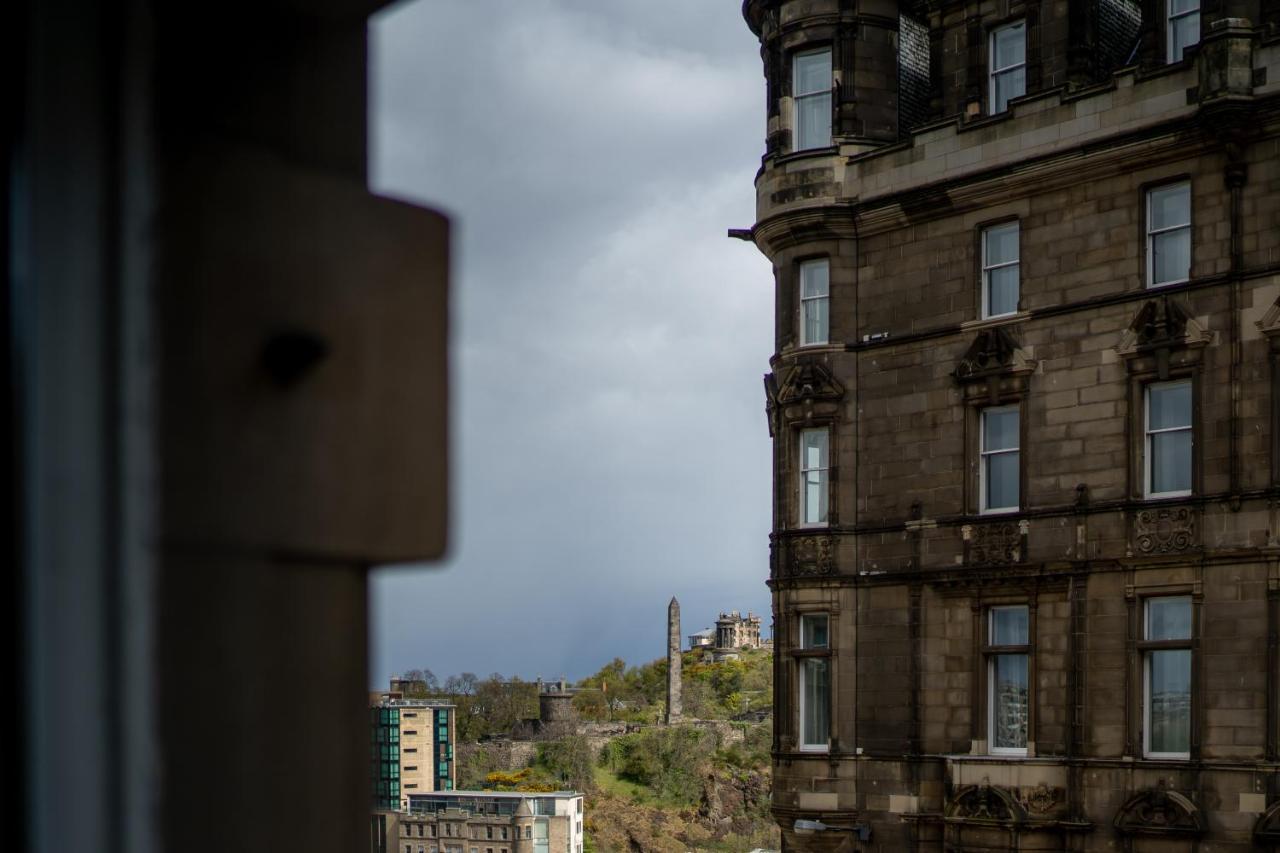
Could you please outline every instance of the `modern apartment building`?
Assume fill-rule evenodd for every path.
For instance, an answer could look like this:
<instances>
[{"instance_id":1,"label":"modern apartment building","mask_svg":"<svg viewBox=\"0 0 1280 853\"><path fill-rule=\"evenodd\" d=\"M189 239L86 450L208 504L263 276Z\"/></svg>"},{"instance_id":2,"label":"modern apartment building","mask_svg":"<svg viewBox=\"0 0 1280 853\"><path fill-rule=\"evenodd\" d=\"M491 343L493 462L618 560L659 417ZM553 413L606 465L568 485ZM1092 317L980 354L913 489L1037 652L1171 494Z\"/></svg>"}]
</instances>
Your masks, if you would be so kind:
<instances>
[{"instance_id":1,"label":"modern apartment building","mask_svg":"<svg viewBox=\"0 0 1280 853\"><path fill-rule=\"evenodd\" d=\"M399 843L396 849L405 853L583 853L583 794L565 791L541 793L471 791L410 795L408 813L398 815Z\"/></svg>"},{"instance_id":2,"label":"modern apartment building","mask_svg":"<svg viewBox=\"0 0 1280 853\"><path fill-rule=\"evenodd\" d=\"M776 678L773 810L787 850L1244 850L1280 843L1280 66L1280 3L1255 0L956 1L746 0L742 9L764 59L767 123L754 227L742 232L771 260L776 280L776 343L765 382L775 477L771 557Z\"/></svg>"},{"instance_id":3,"label":"modern apartment building","mask_svg":"<svg viewBox=\"0 0 1280 853\"><path fill-rule=\"evenodd\" d=\"M370 707L371 741L371 769L373 808L378 811L406 810L409 805L408 796L417 793L454 790L456 782L454 755L456 724L456 706L443 703L396 699L384 699Z\"/></svg>"}]
</instances>

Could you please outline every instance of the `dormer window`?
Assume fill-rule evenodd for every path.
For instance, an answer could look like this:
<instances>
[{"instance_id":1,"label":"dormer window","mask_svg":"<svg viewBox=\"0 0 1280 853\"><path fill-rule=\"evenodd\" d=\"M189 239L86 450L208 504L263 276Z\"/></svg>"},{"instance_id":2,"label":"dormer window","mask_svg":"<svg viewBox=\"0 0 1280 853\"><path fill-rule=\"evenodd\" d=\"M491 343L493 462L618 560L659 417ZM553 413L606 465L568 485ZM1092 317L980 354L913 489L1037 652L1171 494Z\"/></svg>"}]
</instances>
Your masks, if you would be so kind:
<instances>
[{"instance_id":1,"label":"dormer window","mask_svg":"<svg viewBox=\"0 0 1280 853\"><path fill-rule=\"evenodd\" d=\"M1186 49L1197 44L1200 40L1200 0L1167 0L1168 20L1167 32L1168 54L1168 63L1180 62L1184 57Z\"/></svg>"},{"instance_id":2,"label":"dormer window","mask_svg":"<svg viewBox=\"0 0 1280 853\"><path fill-rule=\"evenodd\" d=\"M990 83L990 113L994 115L1007 111L1009 101L1026 93L1025 58L1025 23L1020 21L997 28L991 32L989 51Z\"/></svg>"}]
</instances>

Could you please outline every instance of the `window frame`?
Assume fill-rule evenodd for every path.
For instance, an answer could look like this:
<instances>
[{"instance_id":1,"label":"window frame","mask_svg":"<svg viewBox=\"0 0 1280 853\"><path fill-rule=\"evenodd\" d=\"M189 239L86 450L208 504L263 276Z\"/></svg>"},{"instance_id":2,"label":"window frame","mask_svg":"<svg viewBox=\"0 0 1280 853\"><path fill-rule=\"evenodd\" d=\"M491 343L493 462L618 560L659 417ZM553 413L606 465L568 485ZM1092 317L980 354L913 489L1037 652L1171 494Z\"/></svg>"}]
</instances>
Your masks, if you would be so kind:
<instances>
[{"instance_id":1,"label":"window frame","mask_svg":"<svg viewBox=\"0 0 1280 853\"><path fill-rule=\"evenodd\" d=\"M1029 746L1033 739L1031 730L1034 704L1034 684L1032 679L1033 637L1034 626L1033 609L1026 601L987 605L985 616L986 627L982 649L986 679L986 705L985 714L987 754L994 755L1025 757L1029 755ZM1027 686L1027 701L1025 726L1027 744L1022 747L995 747L996 701L995 696L996 682L995 671L998 657L1021 655L1025 658L1025 675ZM1026 642L1019 644L996 644L995 639L995 625L994 612L1002 610L1023 610L1026 615L1027 633Z\"/></svg>"},{"instance_id":2,"label":"window frame","mask_svg":"<svg viewBox=\"0 0 1280 853\"><path fill-rule=\"evenodd\" d=\"M1142 497L1147 500L1159 500L1186 497L1195 494L1196 427L1195 422L1196 398L1196 387L1192 376L1143 383L1142 390ZM1190 484L1189 489L1160 492L1153 491L1153 434L1189 431L1191 438L1190 457L1188 461L1187 478ZM1151 415L1150 393L1154 388L1175 386L1186 385L1189 391L1189 408L1186 426L1164 428L1153 432L1150 425Z\"/></svg>"},{"instance_id":3,"label":"window frame","mask_svg":"<svg viewBox=\"0 0 1280 853\"><path fill-rule=\"evenodd\" d=\"M1166 61L1168 65L1183 61L1187 50L1198 45L1203 37L1203 23L1201 2L1197 0L1194 9L1190 9L1183 12L1175 13L1173 8L1174 0L1165 0L1166 24L1165 28L1166 50ZM1175 45L1174 34L1175 20L1187 17L1194 14L1197 18L1197 39L1183 47L1182 55L1174 56Z\"/></svg>"},{"instance_id":4,"label":"window frame","mask_svg":"<svg viewBox=\"0 0 1280 853\"><path fill-rule=\"evenodd\" d=\"M1027 20L1023 18L993 27L988 34L988 97L989 115L1000 115L1009 111L1009 102L1026 94L1027 44ZM1020 29L1022 34L1023 58L1021 62L998 69L995 67L996 57L996 38L999 33L1015 28ZM1002 109L996 109L996 77L1018 70L1020 67L1023 71L1023 91L1007 99Z\"/></svg>"},{"instance_id":5,"label":"window frame","mask_svg":"<svg viewBox=\"0 0 1280 853\"><path fill-rule=\"evenodd\" d=\"M797 624L798 634L795 653L797 670L796 683L797 690L796 713L796 741L798 752L826 753L830 751L832 728L832 648L832 614L829 610L798 613ZM822 660L826 666L826 740L820 743L806 741L805 721L806 699L806 675L807 665L810 660ZM825 645L807 645L806 640L806 620L822 618L826 623Z\"/></svg>"},{"instance_id":6,"label":"window frame","mask_svg":"<svg viewBox=\"0 0 1280 853\"><path fill-rule=\"evenodd\" d=\"M1021 402L984 407L978 411L978 506L980 515L1001 515L1021 512L1022 486L1022 474L1021 455L1023 419L1021 415ZM1012 506L992 507L987 506L988 497L987 488L989 478L987 461L990 456L1017 453L1017 471L1018 503ZM1017 447L987 450L987 415L990 413L1012 411L1017 413L1018 418L1017 439Z\"/></svg>"},{"instance_id":7,"label":"window frame","mask_svg":"<svg viewBox=\"0 0 1280 853\"><path fill-rule=\"evenodd\" d=\"M791 59L792 107L792 153L830 148L833 143L834 128L832 118L834 98L834 57L831 45L810 46L794 52ZM826 141L821 144L805 144L806 140L801 140L801 124L800 117L802 101L821 98L827 98L828 130ZM799 63L801 59L825 54L827 58L827 74L828 84L826 88L803 93L799 91Z\"/></svg>"},{"instance_id":8,"label":"window frame","mask_svg":"<svg viewBox=\"0 0 1280 853\"><path fill-rule=\"evenodd\" d=\"M1196 680L1196 651L1195 647L1197 607L1195 596L1190 592L1148 594L1141 598L1141 638L1136 645L1141 656L1141 702L1140 723L1142 731L1141 746L1143 758L1152 760L1187 761L1191 759L1194 740ZM1150 749L1152 728L1151 675L1151 665L1153 654L1162 651L1183 651L1188 651L1188 703L1187 708L1188 750L1184 752L1155 752ZM1151 601L1185 599L1189 610L1189 629L1187 638L1160 640L1148 640L1150 628L1149 622Z\"/></svg>"},{"instance_id":9,"label":"window frame","mask_svg":"<svg viewBox=\"0 0 1280 853\"><path fill-rule=\"evenodd\" d=\"M1144 187L1144 211L1145 283L1146 289L1163 288L1185 283L1191 280L1194 257L1194 217L1192 183L1188 176L1178 179L1151 185ZM1154 280L1155 266L1154 237L1180 230L1187 231L1188 251L1188 265L1185 278L1158 282ZM1152 200L1154 192L1184 186L1187 193L1187 219L1185 224L1153 229Z\"/></svg>"},{"instance_id":10,"label":"window frame","mask_svg":"<svg viewBox=\"0 0 1280 853\"><path fill-rule=\"evenodd\" d=\"M797 463L797 483L799 491L797 503L797 528L822 528L829 527L831 522L831 482L833 430L828 426L800 428L796 431ZM807 498L807 476L812 470L820 473L820 491L826 491L826 514L824 519L812 522L806 520L808 507ZM805 439L807 435L822 433L826 438L825 455L817 468L806 468Z\"/></svg>"},{"instance_id":11,"label":"window frame","mask_svg":"<svg viewBox=\"0 0 1280 853\"><path fill-rule=\"evenodd\" d=\"M1020 219L1013 218L980 226L979 256L980 266L980 320L996 319L1015 316L1019 313L1021 298L1021 234ZM993 270L1010 268L1015 266L1018 271L1015 302L1013 310L997 314L991 313L991 285L990 274ZM1017 256L1014 260L997 263L989 263L988 252L988 237L991 232L1012 227L1017 230Z\"/></svg>"},{"instance_id":12,"label":"window frame","mask_svg":"<svg viewBox=\"0 0 1280 853\"><path fill-rule=\"evenodd\" d=\"M799 261L797 269L797 289L799 304L799 327L798 334L799 346L804 347L826 345L831 342L830 317L830 261L827 256ZM820 339L809 340L807 336L807 311L809 303L824 302L826 309L825 322ZM819 267L824 269L826 282L825 291L821 296L806 296L806 270L811 270Z\"/></svg>"}]
</instances>

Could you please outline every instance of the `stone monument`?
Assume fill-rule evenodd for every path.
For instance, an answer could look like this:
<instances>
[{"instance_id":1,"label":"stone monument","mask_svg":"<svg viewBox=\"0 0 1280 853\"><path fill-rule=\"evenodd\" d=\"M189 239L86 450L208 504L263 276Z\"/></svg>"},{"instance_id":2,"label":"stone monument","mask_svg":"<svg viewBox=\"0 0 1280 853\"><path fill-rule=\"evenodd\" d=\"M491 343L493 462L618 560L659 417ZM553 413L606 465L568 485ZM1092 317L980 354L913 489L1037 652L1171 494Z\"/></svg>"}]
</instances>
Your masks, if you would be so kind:
<instances>
[{"instance_id":1,"label":"stone monument","mask_svg":"<svg viewBox=\"0 0 1280 853\"><path fill-rule=\"evenodd\" d=\"M673 595L668 608L668 645L667 649L668 667L666 722L669 724L680 721L682 711L681 704L681 675L682 671L680 617L680 607L677 599Z\"/></svg>"}]
</instances>

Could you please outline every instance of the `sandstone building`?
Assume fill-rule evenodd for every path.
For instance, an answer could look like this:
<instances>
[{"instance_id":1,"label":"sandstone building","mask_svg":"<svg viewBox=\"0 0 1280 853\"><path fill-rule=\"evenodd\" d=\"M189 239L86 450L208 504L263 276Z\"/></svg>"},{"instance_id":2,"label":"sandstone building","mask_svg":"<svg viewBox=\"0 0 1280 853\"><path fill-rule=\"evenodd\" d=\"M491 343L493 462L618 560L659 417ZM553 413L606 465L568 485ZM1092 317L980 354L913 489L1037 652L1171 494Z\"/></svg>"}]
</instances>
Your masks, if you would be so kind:
<instances>
[{"instance_id":1,"label":"sandstone building","mask_svg":"<svg viewBox=\"0 0 1280 853\"><path fill-rule=\"evenodd\" d=\"M459 791L450 793L411 795L408 811L394 816L391 823L394 827L385 835L387 851L410 853L582 853L584 841L583 795L572 791L537 793L479 791Z\"/></svg>"},{"instance_id":2,"label":"sandstone building","mask_svg":"<svg viewBox=\"0 0 1280 853\"><path fill-rule=\"evenodd\" d=\"M1280 499L1280 4L1271 0L995 0L746 0L742 9L764 58L767 122L754 228L743 232L772 262L776 279L776 346L765 382L775 478L771 563L776 677L773 809L787 850L1249 850L1280 842Z\"/></svg>"},{"instance_id":3,"label":"sandstone building","mask_svg":"<svg viewBox=\"0 0 1280 853\"><path fill-rule=\"evenodd\" d=\"M372 807L376 811L408 810L410 796L419 793L453 790L456 784L456 766L454 758L456 735L456 706L441 702L384 698L370 705L370 758Z\"/></svg>"}]
</instances>

